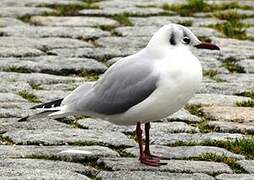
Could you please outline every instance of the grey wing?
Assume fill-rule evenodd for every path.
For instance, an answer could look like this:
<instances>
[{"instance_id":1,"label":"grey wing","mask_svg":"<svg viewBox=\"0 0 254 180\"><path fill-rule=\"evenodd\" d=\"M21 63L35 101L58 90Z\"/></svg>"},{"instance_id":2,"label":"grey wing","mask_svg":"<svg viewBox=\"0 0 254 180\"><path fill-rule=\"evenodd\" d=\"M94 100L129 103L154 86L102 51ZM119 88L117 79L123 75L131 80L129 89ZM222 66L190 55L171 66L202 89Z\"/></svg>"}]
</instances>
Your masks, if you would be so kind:
<instances>
[{"instance_id":1,"label":"grey wing","mask_svg":"<svg viewBox=\"0 0 254 180\"><path fill-rule=\"evenodd\" d=\"M126 111L135 105L141 102L151 95L151 94L156 88L158 77L153 71L151 62L135 60L136 61L123 61L118 63L108 70L102 79L99 80L95 85L92 91L86 99L85 102L80 102L85 104L84 108L90 112L95 113L108 115L112 115L122 113Z\"/></svg>"}]
</instances>

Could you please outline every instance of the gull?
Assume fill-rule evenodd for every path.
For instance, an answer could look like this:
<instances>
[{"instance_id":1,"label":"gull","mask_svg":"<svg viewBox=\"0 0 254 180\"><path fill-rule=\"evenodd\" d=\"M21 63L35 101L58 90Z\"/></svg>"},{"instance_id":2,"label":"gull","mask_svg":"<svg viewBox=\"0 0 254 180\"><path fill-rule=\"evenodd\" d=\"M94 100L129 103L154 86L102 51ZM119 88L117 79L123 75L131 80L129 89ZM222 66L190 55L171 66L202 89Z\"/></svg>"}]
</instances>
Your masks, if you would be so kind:
<instances>
[{"instance_id":1,"label":"gull","mask_svg":"<svg viewBox=\"0 0 254 180\"><path fill-rule=\"evenodd\" d=\"M160 157L151 154L149 144L149 136L150 122L164 118L172 114L182 108L201 86L202 76L202 68L200 62L191 52L191 47L204 49L219 50L219 47L210 43L202 43L188 28L178 24L168 24L160 28L153 36L145 48L134 54L121 59L114 64L94 83L86 83L80 86L64 98L34 106L32 109L39 109L44 110L37 114L20 119L21 122L29 119L47 116L57 118L73 115L84 115L102 119L118 125L136 125L136 134L139 147L139 159L141 163L152 166L158 166L166 164L160 161ZM145 146L143 148L141 123L145 125Z\"/></svg>"}]
</instances>

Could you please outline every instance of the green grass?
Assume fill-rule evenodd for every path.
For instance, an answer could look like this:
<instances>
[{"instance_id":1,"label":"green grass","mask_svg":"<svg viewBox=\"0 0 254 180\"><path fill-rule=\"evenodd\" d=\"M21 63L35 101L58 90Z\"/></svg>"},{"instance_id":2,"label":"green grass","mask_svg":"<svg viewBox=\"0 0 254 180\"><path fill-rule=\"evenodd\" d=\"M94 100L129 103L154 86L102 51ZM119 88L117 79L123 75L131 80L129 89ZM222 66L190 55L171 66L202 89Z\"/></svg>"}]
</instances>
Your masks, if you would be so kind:
<instances>
[{"instance_id":1,"label":"green grass","mask_svg":"<svg viewBox=\"0 0 254 180\"><path fill-rule=\"evenodd\" d=\"M219 11L214 13L213 16L215 16L215 17L220 19L229 21L238 20L242 20L242 19L247 17L245 16L240 14L235 10L230 10L222 12Z\"/></svg>"},{"instance_id":2,"label":"green grass","mask_svg":"<svg viewBox=\"0 0 254 180\"><path fill-rule=\"evenodd\" d=\"M162 9L167 10L175 11L176 12L182 16L191 16L195 13L200 12L209 12L220 11L224 10L237 8L246 9L250 9L251 7L246 6L242 6L237 3L233 2L234 3L229 3L217 4L213 3L209 4L204 0L187 0L187 3L183 4L178 4L180 3L174 4L166 4L162 5Z\"/></svg>"},{"instance_id":3,"label":"green grass","mask_svg":"<svg viewBox=\"0 0 254 180\"><path fill-rule=\"evenodd\" d=\"M183 20L185 21L181 21L177 23L180 24L184 26L192 26L193 23L192 20Z\"/></svg>"},{"instance_id":4,"label":"green grass","mask_svg":"<svg viewBox=\"0 0 254 180\"><path fill-rule=\"evenodd\" d=\"M248 159L254 159L254 138L252 135L252 137L240 139L238 139L230 141L206 141L201 143L191 142L180 142L182 141L177 142L173 145L169 145L172 146L214 146L223 148L235 153L243 155Z\"/></svg>"},{"instance_id":5,"label":"green grass","mask_svg":"<svg viewBox=\"0 0 254 180\"><path fill-rule=\"evenodd\" d=\"M235 73L245 73L245 71L243 67L239 65L234 61L226 61L222 63L222 66L227 69L230 71L228 72Z\"/></svg>"},{"instance_id":6,"label":"green grass","mask_svg":"<svg viewBox=\"0 0 254 180\"><path fill-rule=\"evenodd\" d=\"M236 20L232 20L222 23L209 26L223 33L226 37L231 38L239 39L243 40L248 39L247 34L246 36L246 31L247 25L246 25L240 21Z\"/></svg>"},{"instance_id":7,"label":"green grass","mask_svg":"<svg viewBox=\"0 0 254 180\"><path fill-rule=\"evenodd\" d=\"M32 89L37 90L42 90L43 88L42 89L41 84L36 83L32 81L29 81L28 83L31 87Z\"/></svg>"},{"instance_id":8,"label":"green grass","mask_svg":"<svg viewBox=\"0 0 254 180\"><path fill-rule=\"evenodd\" d=\"M10 66L9 67L3 68L1 70L6 72L10 72L25 73L30 73L34 72L30 69L24 67Z\"/></svg>"},{"instance_id":9,"label":"green grass","mask_svg":"<svg viewBox=\"0 0 254 180\"><path fill-rule=\"evenodd\" d=\"M13 145L14 143L10 138L4 137L3 138L2 134L0 134L0 145Z\"/></svg>"},{"instance_id":10,"label":"green grass","mask_svg":"<svg viewBox=\"0 0 254 180\"><path fill-rule=\"evenodd\" d=\"M30 15L27 15L23 16L19 18L18 19L26 23L29 23L32 16Z\"/></svg>"},{"instance_id":11,"label":"green grass","mask_svg":"<svg viewBox=\"0 0 254 180\"><path fill-rule=\"evenodd\" d=\"M213 131L213 129L208 126L208 120L204 118L202 118L202 121L197 124L197 126L199 129L201 133L208 133Z\"/></svg>"},{"instance_id":12,"label":"green grass","mask_svg":"<svg viewBox=\"0 0 254 180\"><path fill-rule=\"evenodd\" d=\"M31 93L25 90L18 92L18 95L22 97L32 103L41 103L41 101L38 97Z\"/></svg>"},{"instance_id":13,"label":"green grass","mask_svg":"<svg viewBox=\"0 0 254 180\"><path fill-rule=\"evenodd\" d=\"M218 73L217 71L211 69L203 71L203 75L211 79L216 81L217 82L225 82L225 81L217 77L216 77Z\"/></svg>"},{"instance_id":14,"label":"green grass","mask_svg":"<svg viewBox=\"0 0 254 180\"><path fill-rule=\"evenodd\" d=\"M79 15L78 11L85 9L98 9L100 8L96 5L92 3L81 3L77 4L42 4L37 7L46 7L51 8L57 11L53 12L47 12L42 14L42 15L47 16L74 16Z\"/></svg>"},{"instance_id":15,"label":"green grass","mask_svg":"<svg viewBox=\"0 0 254 180\"><path fill-rule=\"evenodd\" d=\"M253 99L254 99L254 91L247 91L245 92L244 92L236 94L236 95L241 96L249 97Z\"/></svg>"},{"instance_id":16,"label":"green grass","mask_svg":"<svg viewBox=\"0 0 254 180\"><path fill-rule=\"evenodd\" d=\"M112 19L116 20L117 21L123 26L133 26L133 24L129 19L128 17L130 16L126 13L121 13L123 14L119 14L112 17Z\"/></svg>"},{"instance_id":17,"label":"green grass","mask_svg":"<svg viewBox=\"0 0 254 180\"><path fill-rule=\"evenodd\" d=\"M201 110L201 105L187 105L186 104L185 109L191 113L193 115L200 116L204 115L203 114Z\"/></svg>"},{"instance_id":18,"label":"green grass","mask_svg":"<svg viewBox=\"0 0 254 180\"><path fill-rule=\"evenodd\" d=\"M110 32L112 36L120 36L122 35L118 33L115 29L117 27L114 26L106 25L102 25L97 28L99 28L104 31L106 31Z\"/></svg>"},{"instance_id":19,"label":"green grass","mask_svg":"<svg viewBox=\"0 0 254 180\"><path fill-rule=\"evenodd\" d=\"M219 155L215 153L205 153L200 156L201 157L194 158L194 160L208 161L217 162L221 162L226 164L230 166L230 167L234 172L235 173L245 173L246 171L239 166L236 162L237 162L237 160L233 158L225 156L226 155Z\"/></svg>"},{"instance_id":20,"label":"green grass","mask_svg":"<svg viewBox=\"0 0 254 180\"><path fill-rule=\"evenodd\" d=\"M239 107L254 107L254 100L247 100L249 101L236 102L236 105Z\"/></svg>"}]
</instances>

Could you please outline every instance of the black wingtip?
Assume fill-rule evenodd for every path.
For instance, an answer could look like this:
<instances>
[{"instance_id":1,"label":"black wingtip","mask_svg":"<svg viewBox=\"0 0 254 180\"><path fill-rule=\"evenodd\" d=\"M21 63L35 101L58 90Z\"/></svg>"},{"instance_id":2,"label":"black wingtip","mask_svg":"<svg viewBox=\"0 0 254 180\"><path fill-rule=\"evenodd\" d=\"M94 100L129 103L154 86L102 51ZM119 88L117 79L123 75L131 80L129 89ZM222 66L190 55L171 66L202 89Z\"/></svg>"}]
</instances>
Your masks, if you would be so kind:
<instances>
[{"instance_id":1,"label":"black wingtip","mask_svg":"<svg viewBox=\"0 0 254 180\"><path fill-rule=\"evenodd\" d=\"M24 122L28 120L29 116L25 116L27 117L24 117L18 120L18 122Z\"/></svg>"},{"instance_id":2,"label":"black wingtip","mask_svg":"<svg viewBox=\"0 0 254 180\"><path fill-rule=\"evenodd\" d=\"M46 108L50 108L60 106L62 101L63 101L63 98L62 98L60 99L59 99L49 102L37 105L30 108L30 109L34 109L43 108L41 109Z\"/></svg>"}]
</instances>

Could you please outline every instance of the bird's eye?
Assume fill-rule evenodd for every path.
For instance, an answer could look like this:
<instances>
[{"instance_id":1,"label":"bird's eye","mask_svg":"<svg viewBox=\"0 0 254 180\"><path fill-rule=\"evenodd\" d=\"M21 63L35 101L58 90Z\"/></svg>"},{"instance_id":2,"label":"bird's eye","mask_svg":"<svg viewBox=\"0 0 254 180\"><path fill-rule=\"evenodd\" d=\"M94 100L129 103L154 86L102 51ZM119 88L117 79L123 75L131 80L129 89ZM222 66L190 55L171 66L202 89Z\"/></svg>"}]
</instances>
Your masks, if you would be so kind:
<instances>
[{"instance_id":1,"label":"bird's eye","mask_svg":"<svg viewBox=\"0 0 254 180\"><path fill-rule=\"evenodd\" d=\"M190 44L190 38L188 37L184 37L183 40L184 43L186 44Z\"/></svg>"}]
</instances>

